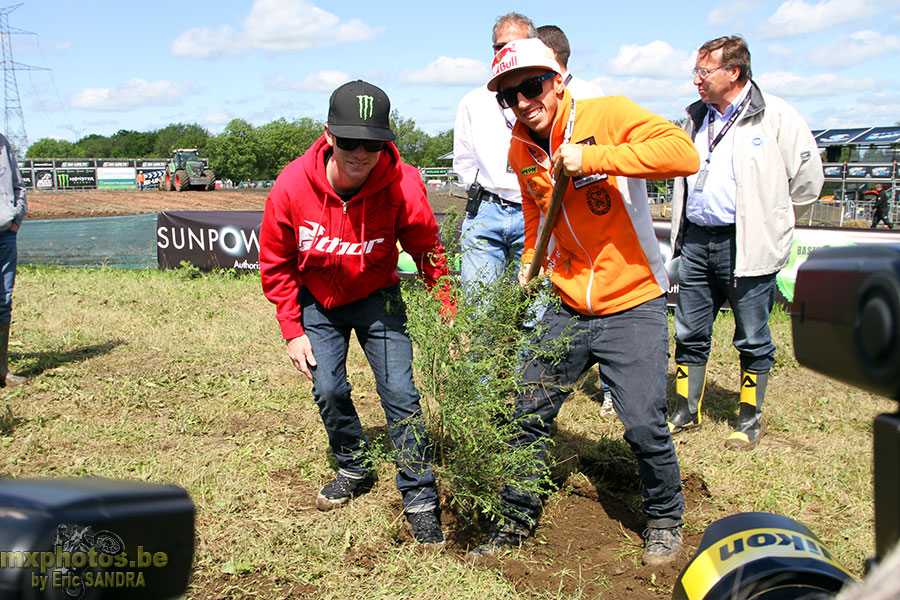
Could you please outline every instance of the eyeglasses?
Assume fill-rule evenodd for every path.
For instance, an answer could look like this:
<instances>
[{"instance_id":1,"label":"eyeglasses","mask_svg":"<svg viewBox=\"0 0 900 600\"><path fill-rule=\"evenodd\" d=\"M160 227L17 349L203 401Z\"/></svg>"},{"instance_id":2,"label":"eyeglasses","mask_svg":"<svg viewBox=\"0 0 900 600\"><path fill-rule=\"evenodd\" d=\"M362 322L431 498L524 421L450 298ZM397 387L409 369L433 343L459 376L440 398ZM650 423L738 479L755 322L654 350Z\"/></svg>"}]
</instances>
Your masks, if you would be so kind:
<instances>
[{"instance_id":1,"label":"eyeglasses","mask_svg":"<svg viewBox=\"0 0 900 600\"><path fill-rule=\"evenodd\" d=\"M335 136L335 142L337 147L345 151L355 151L361 143L365 150L372 153L382 151L385 145L385 141L373 140L366 140L351 138L343 138Z\"/></svg>"},{"instance_id":2,"label":"eyeglasses","mask_svg":"<svg viewBox=\"0 0 900 600\"><path fill-rule=\"evenodd\" d=\"M543 75L527 79L517 86L498 91L496 95L497 100L501 107L505 108L509 108L518 102L518 94L521 93L526 99L533 99L542 93L544 82L555 77L556 73L552 71L549 71Z\"/></svg>"},{"instance_id":3,"label":"eyeglasses","mask_svg":"<svg viewBox=\"0 0 900 600\"><path fill-rule=\"evenodd\" d=\"M702 81L707 78L709 74L723 68L726 68L726 65L721 65L712 69L702 68L694 68L691 73L695 76L699 76Z\"/></svg>"},{"instance_id":4,"label":"eyeglasses","mask_svg":"<svg viewBox=\"0 0 900 600\"><path fill-rule=\"evenodd\" d=\"M501 50L506 44L504 43L498 43L492 45L493 51L494 49L495 54Z\"/></svg>"}]
</instances>

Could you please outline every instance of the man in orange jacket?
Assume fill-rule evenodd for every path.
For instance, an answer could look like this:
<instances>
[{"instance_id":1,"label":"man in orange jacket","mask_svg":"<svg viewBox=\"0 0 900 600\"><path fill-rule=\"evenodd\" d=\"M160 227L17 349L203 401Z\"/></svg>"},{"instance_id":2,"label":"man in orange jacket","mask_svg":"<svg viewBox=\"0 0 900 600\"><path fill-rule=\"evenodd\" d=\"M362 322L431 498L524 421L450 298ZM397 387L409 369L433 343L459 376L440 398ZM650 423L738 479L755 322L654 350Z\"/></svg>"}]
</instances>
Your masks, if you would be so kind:
<instances>
[{"instance_id":1,"label":"man in orange jacket","mask_svg":"<svg viewBox=\"0 0 900 600\"><path fill-rule=\"evenodd\" d=\"M541 266L562 303L547 310L539 326L542 341L568 334L572 338L561 361L554 362L531 356L523 370L524 391L517 397L514 418L523 428L511 443L516 445L535 444L537 464L542 466L546 447L540 442L550 436L550 429L571 387L592 365L599 363L612 388L614 406L625 427L625 438L637 457L642 481L643 509L648 519L645 534L644 564L657 565L672 561L682 549L683 502L679 465L666 421L666 388L668 353L666 294L668 281L650 215L644 179L663 179L695 173L699 166L698 155L685 131L621 96L574 100L565 86L552 51L537 39L512 41L494 57L488 90L496 91L499 105L511 107L517 118L508 159L518 178L522 192L525 233L522 273L533 262L540 223L547 211L556 178L562 173L570 176L548 254ZM503 519L494 525L483 544L471 552L475 555L492 554L521 544L531 534L540 514L540 498L518 491L514 485L503 488Z\"/></svg>"}]
</instances>

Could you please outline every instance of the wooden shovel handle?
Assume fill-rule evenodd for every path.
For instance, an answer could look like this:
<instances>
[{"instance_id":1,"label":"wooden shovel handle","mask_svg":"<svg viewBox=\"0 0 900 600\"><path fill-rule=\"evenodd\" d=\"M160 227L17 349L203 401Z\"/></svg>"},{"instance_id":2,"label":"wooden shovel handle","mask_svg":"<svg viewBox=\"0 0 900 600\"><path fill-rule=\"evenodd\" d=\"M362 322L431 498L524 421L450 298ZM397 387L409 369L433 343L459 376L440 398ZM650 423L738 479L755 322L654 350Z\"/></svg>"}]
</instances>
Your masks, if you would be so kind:
<instances>
[{"instance_id":1,"label":"wooden shovel handle","mask_svg":"<svg viewBox=\"0 0 900 600\"><path fill-rule=\"evenodd\" d=\"M561 173L557 179L552 193L550 202L538 240L535 249L535 253L526 276L526 283L529 282L537 276L540 271L554 226L557 219L570 178L568 175Z\"/></svg>"}]
</instances>

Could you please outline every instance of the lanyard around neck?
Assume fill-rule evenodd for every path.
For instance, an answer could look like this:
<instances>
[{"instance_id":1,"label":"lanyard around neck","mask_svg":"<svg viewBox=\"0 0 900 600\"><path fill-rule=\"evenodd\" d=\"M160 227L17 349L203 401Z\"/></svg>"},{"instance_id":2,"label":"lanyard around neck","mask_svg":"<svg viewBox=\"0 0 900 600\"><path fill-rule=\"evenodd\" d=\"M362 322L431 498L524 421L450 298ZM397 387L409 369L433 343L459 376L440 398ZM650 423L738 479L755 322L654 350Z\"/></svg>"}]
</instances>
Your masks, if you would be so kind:
<instances>
[{"instance_id":1,"label":"lanyard around neck","mask_svg":"<svg viewBox=\"0 0 900 600\"><path fill-rule=\"evenodd\" d=\"M714 109L710 107L708 115L708 129L709 151L707 162L709 162L711 154L715 148L724 137L729 130L743 111L750 99L750 94L748 93L735 110L727 121L718 135L713 140L713 125L715 121Z\"/></svg>"}]
</instances>

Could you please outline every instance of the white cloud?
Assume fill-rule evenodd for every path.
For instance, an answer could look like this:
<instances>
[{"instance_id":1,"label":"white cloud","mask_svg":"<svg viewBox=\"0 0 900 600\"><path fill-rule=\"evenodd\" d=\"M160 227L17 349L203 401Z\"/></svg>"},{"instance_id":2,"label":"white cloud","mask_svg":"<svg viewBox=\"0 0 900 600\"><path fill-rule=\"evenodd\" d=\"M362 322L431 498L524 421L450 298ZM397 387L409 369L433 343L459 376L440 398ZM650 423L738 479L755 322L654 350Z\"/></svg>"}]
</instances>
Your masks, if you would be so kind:
<instances>
[{"instance_id":1,"label":"white cloud","mask_svg":"<svg viewBox=\"0 0 900 600\"><path fill-rule=\"evenodd\" d=\"M681 82L651 78L630 78L625 80L606 77L599 77L592 82L600 86L606 95L623 95L636 102L657 101L661 99L685 99L696 95L696 89L689 79ZM685 104L683 101L678 104Z\"/></svg>"},{"instance_id":2,"label":"white cloud","mask_svg":"<svg viewBox=\"0 0 900 600\"><path fill-rule=\"evenodd\" d=\"M220 56L224 53L239 54L245 52L248 48L247 44L239 38L238 34L231 26L223 26L215 30L207 27L191 29L177 37L173 43L171 49L172 53L177 56L185 56L197 58L212 58Z\"/></svg>"},{"instance_id":3,"label":"white cloud","mask_svg":"<svg viewBox=\"0 0 900 600\"><path fill-rule=\"evenodd\" d=\"M900 112L900 105L895 98L892 104L866 104L867 97L862 97L860 102L848 105L832 106L827 106L815 111L808 121L813 128L839 128L879 126L888 126L893 124L898 120L897 116Z\"/></svg>"},{"instance_id":4,"label":"white cloud","mask_svg":"<svg viewBox=\"0 0 900 600\"><path fill-rule=\"evenodd\" d=\"M617 55L608 62L608 72L619 75L630 75L669 78L679 78L690 77L690 71L693 66L693 57L685 51L675 49L665 41L657 40L644 46L634 45L625 45L621 46Z\"/></svg>"},{"instance_id":5,"label":"white cloud","mask_svg":"<svg viewBox=\"0 0 900 600\"><path fill-rule=\"evenodd\" d=\"M440 56L423 69L417 70L405 71L401 77L401 81L408 83L432 85L464 85L475 86L483 84L491 77L490 66L486 63L474 59L464 58L455 58Z\"/></svg>"},{"instance_id":6,"label":"white cloud","mask_svg":"<svg viewBox=\"0 0 900 600\"><path fill-rule=\"evenodd\" d=\"M72 96L69 101L70 107L88 110L109 111L116 111L127 110L147 106L170 106L179 103L182 97L192 91L193 85L189 83L179 83L161 80L150 82L138 78L134 78L123 83L114 88L87 88Z\"/></svg>"},{"instance_id":7,"label":"white cloud","mask_svg":"<svg viewBox=\"0 0 900 600\"><path fill-rule=\"evenodd\" d=\"M766 73L754 78L763 91L786 97L818 97L833 96L875 89L877 85L877 79L873 77L864 78L838 77L832 73L828 73L806 77L792 73L783 71Z\"/></svg>"},{"instance_id":8,"label":"white cloud","mask_svg":"<svg viewBox=\"0 0 900 600\"><path fill-rule=\"evenodd\" d=\"M788 47L776 44L769 44L766 48L770 55L781 58L787 58L793 55L794 51Z\"/></svg>"},{"instance_id":9,"label":"white cloud","mask_svg":"<svg viewBox=\"0 0 900 600\"><path fill-rule=\"evenodd\" d=\"M205 128L215 134L221 132L224 128L234 117L225 113L215 113L209 114L203 116L201 121Z\"/></svg>"},{"instance_id":10,"label":"white cloud","mask_svg":"<svg viewBox=\"0 0 900 600\"><path fill-rule=\"evenodd\" d=\"M863 30L844 36L812 50L809 55L810 60L814 65L830 68L841 68L856 65L868 59L882 54L889 51L894 52L900 49L900 37L889 35L882 35L872 30Z\"/></svg>"},{"instance_id":11,"label":"white cloud","mask_svg":"<svg viewBox=\"0 0 900 600\"><path fill-rule=\"evenodd\" d=\"M712 10L707 18L707 25L714 28L719 28L734 25L742 25L742 14L755 8L761 4L761 0L736 0L721 5Z\"/></svg>"},{"instance_id":12,"label":"white cloud","mask_svg":"<svg viewBox=\"0 0 900 600\"><path fill-rule=\"evenodd\" d=\"M256 49L272 52L296 52L312 48L348 42L372 39L381 29L370 27L357 18L343 22L336 15L317 7L307 0L256 0L239 30L226 24L217 28L203 27L190 29L177 37L171 46L174 55L201 58L215 58L227 54L238 55Z\"/></svg>"},{"instance_id":13,"label":"white cloud","mask_svg":"<svg viewBox=\"0 0 900 600\"><path fill-rule=\"evenodd\" d=\"M344 72L332 70L324 70L319 72L312 74L302 80L297 80L280 76L267 79L266 84L267 88L273 90L294 90L320 92L330 92L341 85L349 81L352 78Z\"/></svg>"},{"instance_id":14,"label":"white cloud","mask_svg":"<svg viewBox=\"0 0 900 600\"><path fill-rule=\"evenodd\" d=\"M759 35L763 38L779 38L796 36L819 31L874 15L885 9L874 0L821 0L815 4L808 3L803 0L786 0L761 27Z\"/></svg>"}]
</instances>

